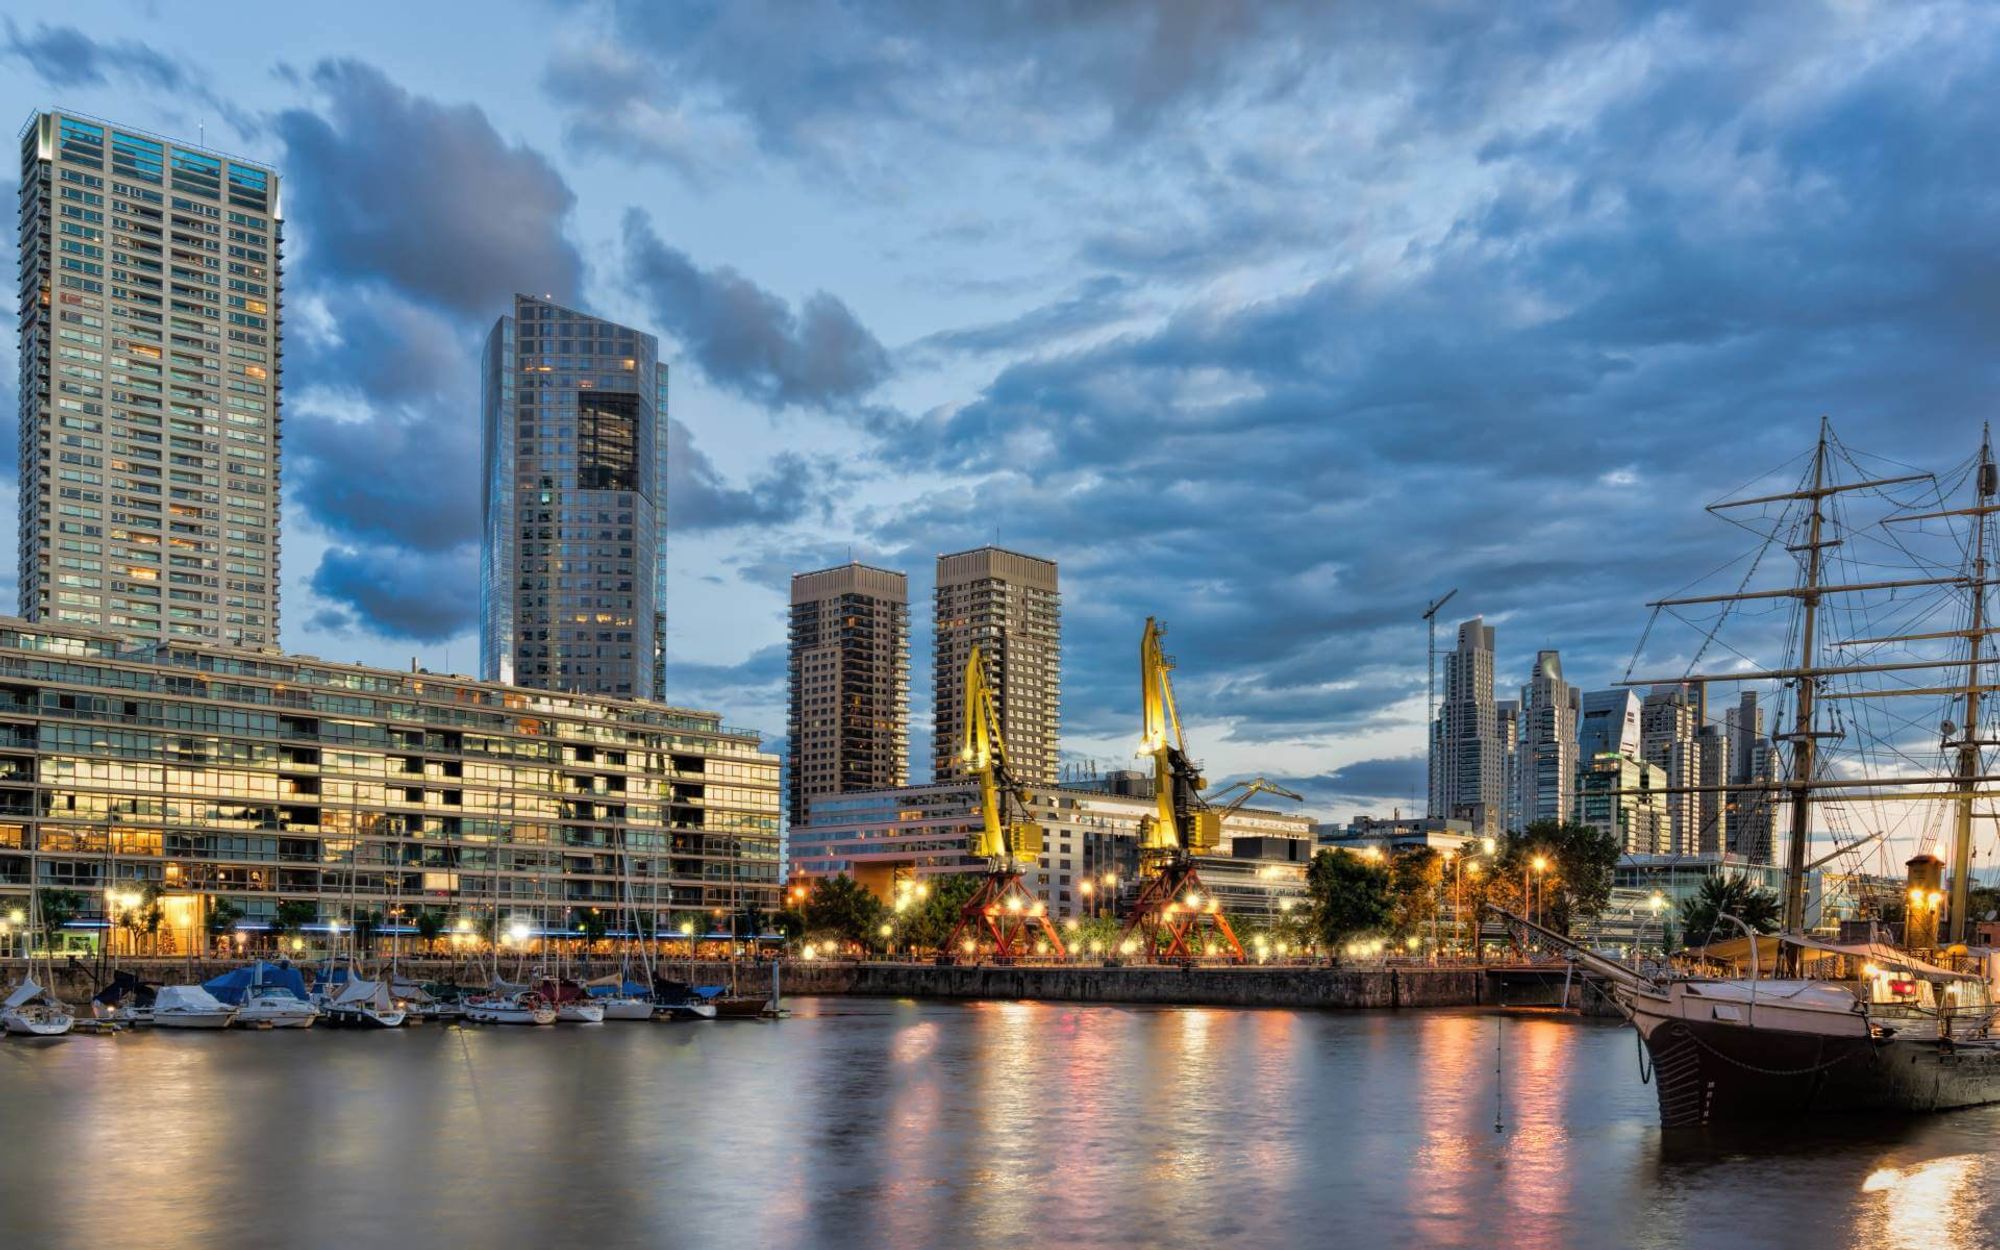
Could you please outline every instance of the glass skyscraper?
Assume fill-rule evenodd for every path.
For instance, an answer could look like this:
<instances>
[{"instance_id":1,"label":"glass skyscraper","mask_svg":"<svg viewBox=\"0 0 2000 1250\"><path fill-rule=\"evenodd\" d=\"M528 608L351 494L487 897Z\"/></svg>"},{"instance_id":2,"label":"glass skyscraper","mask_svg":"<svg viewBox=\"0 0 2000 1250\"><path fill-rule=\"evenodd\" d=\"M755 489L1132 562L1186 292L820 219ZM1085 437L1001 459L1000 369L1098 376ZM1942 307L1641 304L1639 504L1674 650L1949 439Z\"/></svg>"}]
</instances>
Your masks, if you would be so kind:
<instances>
[{"instance_id":1,"label":"glass skyscraper","mask_svg":"<svg viewBox=\"0 0 2000 1250\"><path fill-rule=\"evenodd\" d=\"M276 646L279 634L281 204L278 174L268 167L89 118L51 111L33 116L21 133L19 288L19 586L21 615L30 620L105 628L145 638Z\"/></svg>"},{"instance_id":2,"label":"glass skyscraper","mask_svg":"<svg viewBox=\"0 0 2000 1250\"><path fill-rule=\"evenodd\" d=\"M664 700L665 476L667 377L653 336L529 296L516 295L512 315L501 317L488 336L483 359L482 417L483 433L482 676L488 680L562 691Z\"/></svg>"}]
</instances>

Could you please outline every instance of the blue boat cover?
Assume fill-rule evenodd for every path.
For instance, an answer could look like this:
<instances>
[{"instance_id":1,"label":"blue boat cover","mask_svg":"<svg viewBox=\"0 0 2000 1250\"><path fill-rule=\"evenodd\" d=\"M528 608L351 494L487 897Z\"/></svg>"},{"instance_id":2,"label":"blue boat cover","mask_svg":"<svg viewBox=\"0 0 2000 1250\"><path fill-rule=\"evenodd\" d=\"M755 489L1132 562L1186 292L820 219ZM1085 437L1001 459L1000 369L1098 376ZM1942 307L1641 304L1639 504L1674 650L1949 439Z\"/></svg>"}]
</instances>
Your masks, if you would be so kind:
<instances>
[{"instance_id":1,"label":"blue boat cover","mask_svg":"<svg viewBox=\"0 0 2000 1250\"><path fill-rule=\"evenodd\" d=\"M717 986L706 986L694 987L694 994L703 999L711 999L726 992L727 987Z\"/></svg>"},{"instance_id":2,"label":"blue boat cover","mask_svg":"<svg viewBox=\"0 0 2000 1250\"><path fill-rule=\"evenodd\" d=\"M592 985L587 987L588 994L593 997L605 997L617 994L632 997L643 997L651 994L651 986L627 979L619 986Z\"/></svg>"},{"instance_id":3,"label":"blue boat cover","mask_svg":"<svg viewBox=\"0 0 2000 1250\"><path fill-rule=\"evenodd\" d=\"M245 1002L253 985L278 988L304 1001L307 995L303 979L296 967L259 962L236 969L205 982L202 987L211 995L225 1004L240 1006Z\"/></svg>"}]
</instances>

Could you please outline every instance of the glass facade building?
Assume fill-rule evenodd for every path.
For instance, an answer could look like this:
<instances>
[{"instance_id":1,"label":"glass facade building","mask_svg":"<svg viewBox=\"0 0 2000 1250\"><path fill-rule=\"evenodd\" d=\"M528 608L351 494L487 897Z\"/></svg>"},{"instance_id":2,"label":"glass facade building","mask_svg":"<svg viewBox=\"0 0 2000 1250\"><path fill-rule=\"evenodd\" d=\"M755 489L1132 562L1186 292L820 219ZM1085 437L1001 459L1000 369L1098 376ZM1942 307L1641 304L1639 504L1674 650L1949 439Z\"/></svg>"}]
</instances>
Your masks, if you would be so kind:
<instances>
[{"instance_id":1,"label":"glass facade building","mask_svg":"<svg viewBox=\"0 0 2000 1250\"><path fill-rule=\"evenodd\" d=\"M500 318L487 338L482 365L483 509L481 674L489 680L547 689L664 701L665 481L667 378L655 337L530 296L516 296L513 313Z\"/></svg>"},{"instance_id":2,"label":"glass facade building","mask_svg":"<svg viewBox=\"0 0 2000 1250\"><path fill-rule=\"evenodd\" d=\"M278 643L282 216L279 175L269 167L68 113L33 115L21 133L19 284L19 586L21 615L29 620L105 628L139 636L273 647Z\"/></svg>"},{"instance_id":3,"label":"glass facade building","mask_svg":"<svg viewBox=\"0 0 2000 1250\"><path fill-rule=\"evenodd\" d=\"M203 645L152 642L0 619L0 915L26 909L30 882L83 895L85 927L116 920L117 899L160 898L192 942L219 900L228 900L252 929L270 923L281 903L301 900L320 921L431 910L484 931L496 920L541 931L573 931L580 908L659 923L680 915L774 910L778 903L779 763L753 732L725 729L716 716L634 701L550 693L457 677L379 669Z\"/></svg>"}]
</instances>

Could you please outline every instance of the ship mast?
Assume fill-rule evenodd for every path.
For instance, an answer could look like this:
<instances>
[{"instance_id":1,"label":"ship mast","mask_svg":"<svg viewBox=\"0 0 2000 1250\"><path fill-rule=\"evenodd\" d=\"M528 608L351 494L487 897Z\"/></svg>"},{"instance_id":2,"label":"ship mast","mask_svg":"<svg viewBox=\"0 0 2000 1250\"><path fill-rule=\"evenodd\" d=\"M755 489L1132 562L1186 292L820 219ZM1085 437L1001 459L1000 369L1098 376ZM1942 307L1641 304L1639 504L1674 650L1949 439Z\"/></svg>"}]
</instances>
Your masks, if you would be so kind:
<instances>
[{"instance_id":1,"label":"ship mast","mask_svg":"<svg viewBox=\"0 0 2000 1250\"><path fill-rule=\"evenodd\" d=\"M1950 943L1966 944L1971 936L1969 891L1972 873L1973 850L1972 827L1974 798L1980 758L1981 661L1985 645L1984 614L1987 574L1986 536L1988 514L1995 509L1996 468L1991 455L1990 429L1983 429L1980 457L1975 479L1974 534L1970 614L1963 721L1959 731L1957 802L1951 868L1949 903Z\"/></svg>"},{"instance_id":2,"label":"ship mast","mask_svg":"<svg viewBox=\"0 0 2000 1250\"><path fill-rule=\"evenodd\" d=\"M1813 460L1805 574L1798 668L1803 675L1796 679L1797 695L1794 728L1790 822L1782 922L1785 933L1804 932L1805 868L1810 831L1811 789L1816 753L1813 713L1816 678L1812 673L1822 565L1824 514L1823 508L1827 442L1827 420L1823 415Z\"/></svg>"}]
</instances>

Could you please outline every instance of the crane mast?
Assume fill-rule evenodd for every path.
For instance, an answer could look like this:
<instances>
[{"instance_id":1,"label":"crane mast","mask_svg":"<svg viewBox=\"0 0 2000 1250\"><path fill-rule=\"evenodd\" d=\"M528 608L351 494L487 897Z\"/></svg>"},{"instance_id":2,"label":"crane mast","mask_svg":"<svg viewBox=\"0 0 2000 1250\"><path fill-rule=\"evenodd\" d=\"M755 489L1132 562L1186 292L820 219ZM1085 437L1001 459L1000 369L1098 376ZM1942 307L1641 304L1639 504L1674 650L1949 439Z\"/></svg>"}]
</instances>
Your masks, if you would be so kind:
<instances>
[{"instance_id":1,"label":"crane mast","mask_svg":"<svg viewBox=\"0 0 2000 1250\"><path fill-rule=\"evenodd\" d=\"M1139 754L1152 759L1155 811L1143 824L1140 839L1142 888L1128 918L1121 947L1132 944L1154 958L1193 959L1205 930L1220 938L1233 959L1242 961L1244 952L1218 902L1201 884L1195 859L1213 851L1219 842L1221 817L1200 795L1207 783L1189 757L1171 683L1172 662L1160 646L1165 629L1149 616L1142 637L1140 655L1142 694L1142 736Z\"/></svg>"},{"instance_id":2,"label":"crane mast","mask_svg":"<svg viewBox=\"0 0 2000 1250\"><path fill-rule=\"evenodd\" d=\"M988 862L988 870L979 888L965 905L938 962L974 955L987 943L996 960L1004 963L1026 954L1037 940L1058 958L1065 954L1061 939L1048 917L1046 903L1022 884L1022 869L1039 861L1045 841L1042 828L1030 817L1030 794L1009 769L996 703L986 675L983 651L974 646L963 673L964 689L960 752L961 764L978 785L980 825L970 838L970 853ZM1007 807L1011 800L1022 818L1009 821Z\"/></svg>"}]
</instances>

